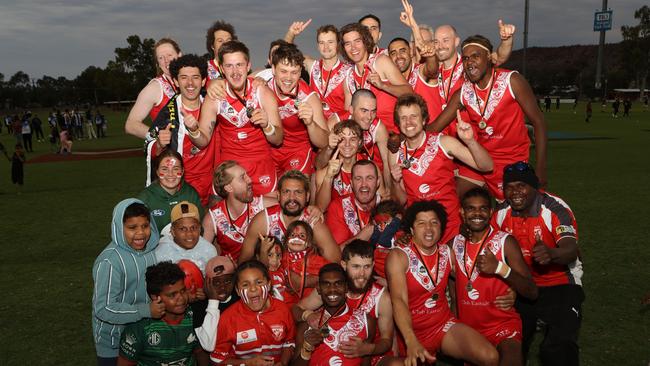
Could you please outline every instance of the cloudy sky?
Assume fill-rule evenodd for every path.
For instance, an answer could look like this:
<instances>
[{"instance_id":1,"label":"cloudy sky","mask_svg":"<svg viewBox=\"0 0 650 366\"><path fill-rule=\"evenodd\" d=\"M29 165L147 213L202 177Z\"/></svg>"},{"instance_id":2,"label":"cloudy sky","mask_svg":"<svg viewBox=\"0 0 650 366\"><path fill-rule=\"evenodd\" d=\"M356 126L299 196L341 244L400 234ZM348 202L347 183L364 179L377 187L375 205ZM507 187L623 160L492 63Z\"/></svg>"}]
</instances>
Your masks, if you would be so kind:
<instances>
[{"instance_id":1,"label":"cloudy sky","mask_svg":"<svg viewBox=\"0 0 650 366\"><path fill-rule=\"evenodd\" d=\"M409 35L406 29L399 21L400 0L233 0L229 2L221 0L101 0L0 0L0 72L4 74L6 80L18 70L26 72L33 78L39 78L43 75L74 77L89 65L105 67L107 61L114 58L114 48L126 46L126 38L133 34L156 39L165 36L176 39L185 53L205 53L205 31L215 19L224 19L235 25L239 38L251 48L255 68L261 67L266 54L269 42L283 35L292 20L313 18L313 23L299 39L298 44L305 53L315 55L315 30L318 25L330 23L341 26L371 12L382 18L383 37L380 43L383 47L392 37ZM417 21L435 26L444 23L455 25L462 37L479 32L498 42L497 18L517 26L515 49L523 47L524 0L412 0ZM598 33L592 31L594 11L602 6L601 0L530 0L529 46L550 46L598 43ZM607 33L607 42L621 41L620 26L638 24L633 17L634 10L642 6L644 2L635 0L610 0L608 5L614 12L613 30Z\"/></svg>"}]
</instances>

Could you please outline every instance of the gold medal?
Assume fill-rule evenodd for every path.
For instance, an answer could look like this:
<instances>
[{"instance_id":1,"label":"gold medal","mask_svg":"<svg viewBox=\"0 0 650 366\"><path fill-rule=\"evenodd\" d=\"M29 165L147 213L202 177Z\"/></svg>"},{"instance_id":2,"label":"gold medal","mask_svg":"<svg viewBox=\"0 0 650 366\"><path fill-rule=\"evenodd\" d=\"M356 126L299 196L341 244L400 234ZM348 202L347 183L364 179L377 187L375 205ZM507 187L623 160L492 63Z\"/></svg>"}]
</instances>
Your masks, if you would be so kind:
<instances>
[{"instance_id":1,"label":"gold medal","mask_svg":"<svg viewBox=\"0 0 650 366\"><path fill-rule=\"evenodd\" d=\"M300 108L299 107L301 103L301 100L296 98L295 100L294 98L294 104L296 108Z\"/></svg>"},{"instance_id":2,"label":"gold medal","mask_svg":"<svg viewBox=\"0 0 650 366\"><path fill-rule=\"evenodd\" d=\"M402 164L403 168L405 169L409 169L411 166L411 160L409 159L405 159Z\"/></svg>"},{"instance_id":3,"label":"gold medal","mask_svg":"<svg viewBox=\"0 0 650 366\"><path fill-rule=\"evenodd\" d=\"M326 102L322 102L322 106L323 110L329 110L329 106Z\"/></svg>"},{"instance_id":4,"label":"gold medal","mask_svg":"<svg viewBox=\"0 0 650 366\"><path fill-rule=\"evenodd\" d=\"M254 108L252 107L246 107L246 114L248 118L251 118L254 111Z\"/></svg>"},{"instance_id":5,"label":"gold medal","mask_svg":"<svg viewBox=\"0 0 650 366\"><path fill-rule=\"evenodd\" d=\"M478 127L482 130L484 130L487 126L487 124L485 120L481 120L478 124Z\"/></svg>"},{"instance_id":6,"label":"gold medal","mask_svg":"<svg viewBox=\"0 0 650 366\"><path fill-rule=\"evenodd\" d=\"M433 293L435 294L432 294L431 298L433 301L437 301L439 297L439 294L437 293Z\"/></svg>"},{"instance_id":7,"label":"gold medal","mask_svg":"<svg viewBox=\"0 0 650 366\"><path fill-rule=\"evenodd\" d=\"M471 282L468 282L466 286L466 290L469 292L473 290L473 287Z\"/></svg>"}]
</instances>

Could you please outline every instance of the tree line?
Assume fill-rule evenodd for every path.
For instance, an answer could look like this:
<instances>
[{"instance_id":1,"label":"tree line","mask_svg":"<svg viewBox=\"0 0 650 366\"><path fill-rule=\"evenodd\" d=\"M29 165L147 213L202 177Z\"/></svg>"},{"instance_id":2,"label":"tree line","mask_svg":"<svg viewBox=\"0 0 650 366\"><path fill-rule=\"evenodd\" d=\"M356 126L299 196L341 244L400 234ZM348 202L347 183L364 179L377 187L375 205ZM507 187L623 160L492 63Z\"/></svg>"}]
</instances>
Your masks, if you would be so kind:
<instances>
[{"instance_id":1,"label":"tree line","mask_svg":"<svg viewBox=\"0 0 650 366\"><path fill-rule=\"evenodd\" d=\"M8 107L53 107L59 105L99 105L108 101L132 100L136 98L137 94L156 73L156 66L153 54L154 39L131 35L126 40L128 46L115 48L115 58L109 61L104 68L89 66L74 79L46 76L36 80L30 79L29 75L22 71L17 72L6 80L4 74L0 73L0 108ZM566 47L532 48L528 56L529 71L528 79L538 95L544 95L560 87L574 87L579 91L575 94L587 97L602 97L605 90L594 90L595 58L595 46L569 46L570 50ZM645 5L635 11L634 17L640 22L635 26L627 25L620 27L623 38L621 43L607 45L604 80L608 89L621 88L636 88L645 89L650 65L650 7ZM522 63L516 51L505 66L514 69L519 69ZM566 57L557 57L564 53Z\"/></svg>"}]
</instances>

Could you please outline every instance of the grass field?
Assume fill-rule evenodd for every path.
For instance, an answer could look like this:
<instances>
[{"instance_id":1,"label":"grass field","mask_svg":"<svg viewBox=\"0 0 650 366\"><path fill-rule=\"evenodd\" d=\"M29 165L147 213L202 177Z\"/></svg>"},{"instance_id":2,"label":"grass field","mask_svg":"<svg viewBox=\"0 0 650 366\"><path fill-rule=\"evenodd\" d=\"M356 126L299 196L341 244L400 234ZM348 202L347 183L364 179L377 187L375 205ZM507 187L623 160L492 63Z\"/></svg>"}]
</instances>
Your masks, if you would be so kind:
<instances>
[{"instance_id":1,"label":"grass field","mask_svg":"<svg viewBox=\"0 0 650 366\"><path fill-rule=\"evenodd\" d=\"M18 196L10 181L10 167L5 158L0 157L0 211L2 254L0 273L0 291L5 297L0 303L0 365L93 365L95 356L91 333L92 264L96 256L109 241L112 208L119 200L137 194L144 186L144 163L142 158L25 164L25 190ZM595 107L591 124L585 124L582 103L577 114L572 114L570 105L563 105L561 110L546 114L550 135L573 139L551 140L549 144L549 190L565 199L577 216L585 275L583 279L586 296L583 325L580 337L582 365L648 365L650 361L650 307L639 304L643 295L650 293L650 271L645 267L650 261L650 249L644 247L650 230L648 209L650 199L650 112L635 104L631 118L614 118ZM141 141L124 135L122 128L124 113L106 113L109 120L108 138L98 141L75 141L74 150L140 147ZM28 154L28 159L49 152L49 143L34 142L35 153ZM3 129L0 141L13 153L14 139Z\"/></svg>"}]
</instances>

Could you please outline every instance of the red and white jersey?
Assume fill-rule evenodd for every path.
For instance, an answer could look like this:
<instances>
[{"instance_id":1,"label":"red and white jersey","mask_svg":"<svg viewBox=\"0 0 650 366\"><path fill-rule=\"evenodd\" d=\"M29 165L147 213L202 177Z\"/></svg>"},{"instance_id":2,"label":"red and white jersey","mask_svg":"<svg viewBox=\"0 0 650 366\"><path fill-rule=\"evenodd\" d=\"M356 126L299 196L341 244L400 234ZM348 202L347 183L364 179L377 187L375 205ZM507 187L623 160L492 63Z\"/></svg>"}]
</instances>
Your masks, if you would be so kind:
<instances>
[{"instance_id":1,"label":"red and white jersey","mask_svg":"<svg viewBox=\"0 0 650 366\"><path fill-rule=\"evenodd\" d=\"M369 82L368 77L371 73L375 71L375 61L379 54L374 54L370 55L364 66L365 67L361 75L355 66L351 66L347 74L346 81L350 93L354 93L358 89L364 88L372 91L377 98L377 116L385 125L389 132L400 133L393 119L393 113L397 98L394 96L374 86ZM386 84L391 84L386 80L381 80Z\"/></svg>"},{"instance_id":2,"label":"red and white jersey","mask_svg":"<svg viewBox=\"0 0 650 366\"><path fill-rule=\"evenodd\" d=\"M207 63L207 79L210 80L218 79L221 75L221 73L219 67L215 59L209 59Z\"/></svg>"},{"instance_id":3,"label":"red and white jersey","mask_svg":"<svg viewBox=\"0 0 650 366\"><path fill-rule=\"evenodd\" d=\"M221 141L221 156L222 160L248 160L257 161L261 157L270 156L270 150L269 145L261 128L253 125L247 115L246 110L247 107L256 109L261 107L260 103L259 90L253 91L253 78L249 77L247 82L246 93L240 97L245 100L246 106L238 99L228 85L226 85L227 96L225 100L216 101L219 103L219 112L217 119L219 127L218 130Z\"/></svg>"},{"instance_id":4,"label":"red and white jersey","mask_svg":"<svg viewBox=\"0 0 650 366\"><path fill-rule=\"evenodd\" d=\"M263 211L265 215L266 219L267 227L266 231L267 235L271 235L276 237L283 243L286 232L286 226L282 219L282 209L279 204L267 208ZM304 221L308 223L313 227L310 222L311 220L306 208L305 208L302 213L298 219Z\"/></svg>"},{"instance_id":5,"label":"red and white jersey","mask_svg":"<svg viewBox=\"0 0 650 366\"><path fill-rule=\"evenodd\" d=\"M397 246L407 255L408 267L406 273L406 285L408 292L408 305L411 315L413 329L416 333L437 328L447 322L452 315L447 300L445 292L452 264L451 259L451 252L448 246L444 244L438 244L436 253L429 255L421 254L425 264L419 258L415 251L415 245L412 241L408 246ZM436 281L435 286L432 282L431 277ZM429 270L430 278L427 272Z\"/></svg>"},{"instance_id":6,"label":"red and white jersey","mask_svg":"<svg viewBox=\"0 0 650 366\"><path fill-rule=\"evenodd\" d=\"M357 155L357 160L366 159L373 161L377 166L380 171L383 171L383 163L377 142L377 131L383 124L379 118L375 118L371 123L368 130L362 130L363 145L360 151ZM338 121L349 119L352 119L350 112L335 113Z\"/></svg>"},{"instance_id":7,"label":"red and white jersey","mask_svg":"<svg viewBox=\"0 0 650 366\"><path fill-rule=\"evenodd\" d=\"M352 193L351 182L351 172L346 172L341 168L338 174L333 178L332 184L331 201L332 201L341 197Z\"/></svg>"},{"instance_id":8,"label":"red and white jersey","mask_svg":"<svg viewBox=\"0 0 650 366\"><path fill-rule=\"evenodd\" d=\"M323 68L323 60L320 59L313 62L311 70L309 70L310 78L310 86L314 91L318 93L323 105L323 110L326 120L332 114L345 112L345 103L344 82L348 71L352 65L338 60L330 71Z\"/></svg>"},{"instance_id":9,"label":"red and white jersey","mask_svg":"<svg viewBox=\"0 0 650 366\"><path fill-rule=\"evenodd\" d=\"M269 297L270 304L269 308L260 312L253 312L240 300L226 309L221 315L217 329L216 345L210 356L212 361L219 364L231 358L246 359L261 355L274 357L274 363L279 363L284 349L295 347L295 328L294 321L288 306L279 300Z\"/></svg>"},{"instance_id":10,"label":"red and white jersey","mask_svg":"<svg viewBox=\"0 0 650 366\"><path fill-rule=\"evenodd\" d=\"M330 318L327 324L329 334L315 349L312 354L309 364L311 366L360 366L363 358L348 358L341 352L339 347L342 343L346 342L352 337L357 337L363 339L368 338L368 326L366 313L354 311L347 305L342 314Z\"/></svg>"},{"instance_id":11,"label":"red and white jersey","mask_svg":"<svg viewBox=\"0 0 650 366\"><path fill-rule=\"evenodd\" d=\"M416 65L412 65L408 80L409 85L411 86L415 93L421 96L426 101L429 114L429 119L426 123L433 121L441 111L441 100L438 94L439 93L438 86L430 84L421 74L421 69L424 64L418 64Z\"/></svg>"},{"instance_id":12,"label":"red and white jersey","mask_svg":"<svg viewBox=\"0 0 650 366\"><path fill-rule=\"evenodd\" d=\"M493 75L493 85L483 90L479 89L476 85L467 80L462 84L461 93L461 104L465 106L477 141L487 150L495 161L507 162L528 161L529 155L530 142L525 122L525 116L512 90L510 81L511 75L517 71L496 69ZM478 124L482 119L488 124L485 129L478 128Z\"/></svg>"},{"instance_id":13,"label":"red and white jersey","mask_svg":"<svg viewBox=\"0 0 650 366\"><path fill-rule=\"evenodd\" d=\"M292 151L310 149L311 145L307 128L298 115L298 108L295 101L305 102L311 95L316 93L302 80L298 80L298 90L295 98L281 94L273 77L268 83L269 88L274 92L278 106L278 110L282 123L284 134L282 145L278 148L272 147L272 154L282 156Z\"/></svg>"},{"instance_id":14,"label":"red and white jersey","mask_svg":"<svg viewBox=\"0 0 650 366\"><path fill-rule=\"evenodd\" d=\"M235 262L238 259L247 229L251 219L259 212L264 209L264 201L262 196L253 197L253 202L247 204L247 209L235 218L231 217L228 211L227 200L225 199L218 202L209 209L209 214L213 224L213 227L217 242L222 250L222 255L229 255Z\"/></svg>"},{"instance_id":15,"label":"red and white jersey","mask_svg":"<svg viewBox=\"0 0 650 366\"><path fill-rule=\"evenodd\" d=\"M150 110L149 114L151 121L155 120L157 116L161 109L165 107L170 100L176 93L176 88L172 81L168 79L165 75L161 75L149 81L150 83L154 82L158 83L162 91L160 99L156 105Z\"/></svg>"},{"instance_id":16,"label":"red and white jersey","mask_svg":"<svg viewBox=\"0 0 650 366\"><path fill-rule=\"evenodd\" d=\"M454 66L446 70L443 63L439 63L438 86L438 95L440 98L440 112L444 109L455 92L460 89L464 81L465 81L464 68L460 54L456 53L456 62Z\"/></svg>"},{"instance_id":17,"label":"red and white jersey","mask_svg":"<svg viewBox=\"0 0 650 366\"><path fill-rule=\"evenodd\" d=\"M362 295L352 299L349 292L346 294L348 307L356 311L360 311L365 313L372 318L377 319L379 315L379 304L381 297L384 293L385 287L374 281L370 288Z\"/></svg>"},{"instance_id":18,"label":"red and white jersey","mask_svg":"<svg viewBox=\"0 0 650 366\"><path fill-rule=\"evenodd\" d=\"M582 264L580 258L568 265L560 265L556 264L540 265L533 261L532 252L538 236L549 248L556 248L559 241L566 237L578 239L576 220L569 206L560 198L546 192L539 192L530 210L524 215L513 211L507 201L499 206L495 215L493 215L492 222L494 226L513 235L517 240L521 248L524 259L531 270L533 279L537 286L543 287L568 284L582 285L581 279L583 272Z\"/></svg>"},{"instance_id":19,"label":"red and white jersey","mask_svg":"<svg viewBox=\"0 0 650 366\"><path fill-rule=\"evenodd\" d=\"M503 278L497 275L488 275L481 273L474 263L479 255L485 254L488 249L499 261L507 263L504 251L505 242L509 234L489 227L490 231L481 248L481 243L473 243L469 241L462 235L458 235L453 239L452 250L456 260L455 272L456 276L456 294L458 314L460 320L483 334L489 330L497 329L500 324L512 321L520 321L519 315L514 308L507 310L498 309L494 304L496 297L505 294L509 287ZM471 291L467 286L471 281Z\"/></svg>"},{"instance_id":20,"label":"red and white jersey","mask_svg":"<svg viewBox=\"0 0 650 366\"><path fill-rule=\"evenodd\" d=\"M363 210L357 203L353 193L332 200L328 206L327 213L326 223L336 242L340 245L360 232L362 228L368 225L371 219L371 212ZM377 204L381 200L377 195Z\"/></svg>"}]
</instances>

